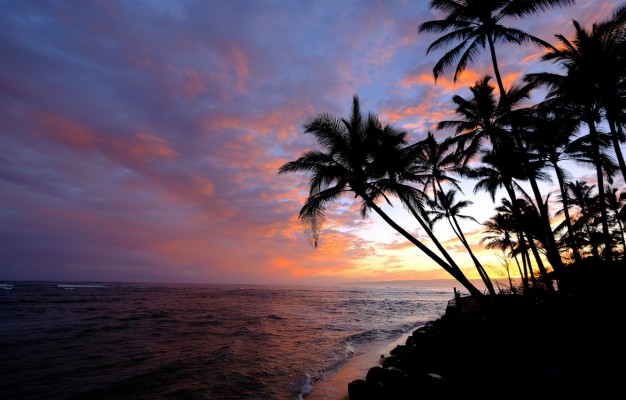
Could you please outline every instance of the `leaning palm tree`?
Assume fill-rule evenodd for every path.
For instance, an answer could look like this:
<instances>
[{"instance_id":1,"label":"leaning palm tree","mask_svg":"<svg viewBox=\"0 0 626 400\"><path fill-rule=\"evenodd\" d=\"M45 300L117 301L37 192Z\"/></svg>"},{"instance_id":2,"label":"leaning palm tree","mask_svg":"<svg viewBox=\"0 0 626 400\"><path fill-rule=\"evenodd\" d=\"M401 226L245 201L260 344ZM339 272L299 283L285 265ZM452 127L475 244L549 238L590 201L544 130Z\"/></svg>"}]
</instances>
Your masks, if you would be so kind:
<instances>
[{"instance_id":1,"label":"leaning palm tree","mask_svg":"<svg viewBox=\"0 0 626 400\"><path fill-rule=\"evenodd\" d=\"M454 205L455 190L444 193L443 184L448 184L461 191L457 180L453 175L458 175L461 170L459 163L459 153L452 152L453 141L449 139L438 142L432 133L428 132L427 137L415 145L412 153L414 157L411 169L416 171L424 186L424 192L430 191L432 198L431 204L434 210L428 213L436 216L431 222L436 222L441 216L438 211L442 212L448 220L456 235L466 249L486 287L492 295L496 294L494 287L485 269L473 253L458 224L457 218L472 219L457 213L460 209L472 203L464 200Z\"/></svg>"},{"instance_id":2,"label":"leaning palm tree","mask_svg":"<svg viewBox=\"0 0 626 400\"><path fill-rule=\"evenodd\" d=\"M371 209L388 224L428 256L461 284L480 302L484 302L484 295L468 279L459 267L452 266L389 217L377 203L381 200L391 203L386 194L376 183L387 176L387 171L377 157L380 144L394 142L398 151L405 145L405 132L399 131L388 125L383 125L374 114L368 113L365 117L361 111L358 97L354 95L352 105L352 111L349 119L339 118L326 114L318 115L304 125L304 132L314 135L318 143L326 151L316 150L307 151L297 160L288 162L280 167L278 174L304 172L310 173L309 194L299 214L299 219L305 224L305 231L309 236L313 244L317 245L327 206L337 200L343 195L351 192L357 198L361 199L361 214L364 218ZM405 186L403 196L417 196L415 192L410 192L410 186Z\"/></svg>"},{"instance_id":3,"label":"leaning palm tree","mask_svg":"<svg viewBox=\"0 0 626 400\"><path fill-rule=\"evenodd\" d=\"M456 190L452 189L447 192L441 191L436 192L435 199L431 202L432 210L428 213L434 216L431 220L433 224L445 218L448 222L452 230L466 250L473 262L480 277L491 295L496 295L495 289L486 271L473 252L461 227L458 220L460 219L472 221L478 223L474 217L460 213L462 209L472 204L472 201L464 200L456 201Z\"/></svg>"},{"instance_id":4,"label":"leaning palm tree","mask_svg":"<svg viewBox=\"0 0 626 400\"><path fill-rule=\"evenodd\" d=\"M423 151L424 141L407 146L399 148L397 144L386 136L379 144L376 150L376 156L371 165L370 171L375 171L381 177L372 183L382 192L395 195L415 219L431 240L439 252L453 268L460 268L444 246L440 242L435 235L425 207L428 197L425 190L429 185L429 170L418 162ZM408 184L418 184L424 187L422 191ZM442 179L448 179L455 181L452 177L442 175Z\"/></svg>"},{"instance_id":5,"label":"leaning palm tree","mask_svg":"<svg viewBox=\"0 0 626 400\"><path fill-rule=\"evenodd\" d=\"M480 50L488 46L491 57L494 72L500 92L501 97L505 96L505 91L496 55L496 43L501 42L518 44L531 43L544 47L551 48L550 44L541 39L515 28L505 26L500 23L506 18L522 18L538 14L552 8L574 4L574 0L431 0L430 4L432 9L444 12L446 16L441 19L422 23L419 27L419 32L429 32L444 34L429 45L427 53L448 46L453 46L436 64L433 71L435 78L450 68L456 66L454 77L455 82L466 67L474 62Z\"/></svg>"}]
</instances>

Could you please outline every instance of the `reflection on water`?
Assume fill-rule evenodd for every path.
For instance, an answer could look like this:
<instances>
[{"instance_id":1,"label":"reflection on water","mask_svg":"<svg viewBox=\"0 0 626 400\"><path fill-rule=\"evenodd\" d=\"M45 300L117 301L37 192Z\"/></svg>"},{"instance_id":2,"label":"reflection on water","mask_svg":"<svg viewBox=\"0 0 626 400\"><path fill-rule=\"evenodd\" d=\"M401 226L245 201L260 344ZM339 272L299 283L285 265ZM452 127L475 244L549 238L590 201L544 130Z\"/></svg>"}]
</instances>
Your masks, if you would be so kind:
<instances>
[{"instance_id":1,"label":"reflection on water","mask_svg":"<svg viewBox=\"0 0 626 400\"><path fill-rule=\"evenodd\" d=\"M73 284L69 287L56 284L14 284L13 289L0 291L0 375L0 391L3 399L156 399L160 398L229 399L295 399L306 395L317 382L323 382L356 354L394 340L416 327L441 315L451 292L447 289L430 289L383 287L341 287L337 288L193 285Z\"/></svg>"}]
</instances>

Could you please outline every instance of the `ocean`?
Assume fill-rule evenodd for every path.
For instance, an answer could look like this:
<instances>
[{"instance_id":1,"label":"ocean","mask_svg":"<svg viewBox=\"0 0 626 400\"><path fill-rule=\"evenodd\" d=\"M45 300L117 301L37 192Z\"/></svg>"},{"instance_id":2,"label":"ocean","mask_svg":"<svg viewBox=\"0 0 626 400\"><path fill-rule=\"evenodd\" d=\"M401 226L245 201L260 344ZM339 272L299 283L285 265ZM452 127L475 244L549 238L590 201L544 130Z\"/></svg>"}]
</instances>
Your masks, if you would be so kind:
<instances>
[{"instance_id":1,"label":"ocean","mask_svg":"<svg viewBox=\"0 0 626 400\"><path fill-rule=\"evenodd\" d=\"M385 349L420 326L441 316L452 294L451 287L432 287L381 285L341 285L334 287L253 286L169 284L13 282L0 288L0 395L3 400L118 399L300 399L313 400L346 398L347 384L339 390L333 386L333 377L346 376L345 368L359 360L361 365L375 365Z\"/></svg>"}]
</instances>

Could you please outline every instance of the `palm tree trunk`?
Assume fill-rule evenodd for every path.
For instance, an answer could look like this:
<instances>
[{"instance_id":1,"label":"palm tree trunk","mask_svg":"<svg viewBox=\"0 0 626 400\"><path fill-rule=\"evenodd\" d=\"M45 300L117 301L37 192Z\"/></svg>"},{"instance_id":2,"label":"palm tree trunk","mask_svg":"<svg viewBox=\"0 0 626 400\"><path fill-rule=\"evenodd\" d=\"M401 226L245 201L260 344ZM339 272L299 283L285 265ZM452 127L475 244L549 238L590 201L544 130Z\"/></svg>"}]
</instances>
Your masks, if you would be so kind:
<instances>
[{"instance_id":1,"label":"palm tree trunk","mask_svg":"<svg viewBox=\"0 0 626 400\"><path fill-rule=\"evenodd\" d=\"M595 124L592 120L588 119L586 122L589 128L591 138L593 155L596 167L597 179L598 185L599 205L601 213L602 230L602 234L605 247L602 256L608 260L612 260L612 250L608 222L608 215L606 209L604 181L604 176L602 166L600 160L600 152L598 139L598 135Z\"/></svg>"},{"instance_id":2,"label":"palm tree trunk","mask_svg":"<svg viewBox=\"0 0 626 400\"><path fill-rule=\"evenodd\" d=\"M528 180L531 186L536 203L535 207L538 209L542 226L546 240L546 251L548 259L557 273L562 270L563 264L554 237L550 223L550 217L547 207L544 203L537 181L533 175L529 173ZM515 143L520 153L526 155L523 163L528 163L528 156L529 152L523 142L515 120L511 124ZM544 265L541 263L540 269Z\"/></svg>"},{"instance_id":3,"label":"palm tree trunk","mask_svg":"<svg viewBox=\"0 0 626 400\"><path fill-rule=\"evenodd\" d=\"M492 36L493 35L488 35L488 40L489 48L491 56L494 72L500 93L500 102L502 102L502 99L506 97L506 93L500 73L498 65L497 59L494 42Z\"/></svg>"},{"instance_id":4,"label":"palm tree trunk","mask_svg":"<svg viewBox=\"0 0 626 400\"><path fill-rule=\"evenodd\" d=\"M532 282L535 283L535 278L532 269L532 265L530 262L530 256L528 253L528 249L527 245L530 247L537 262L538 267L543 276L547 278L547 273L534 243L531 235L527 232L528 240L527 244L524 233L522 231L521 227L518 226L519 245L523 253L528 259L529 270ZM521 220L521 214L519 209L517 206L517 198L510 182L504 185L511 199L513 216L519 224ZM549 290L553 290L552 285L545 285Z\"/></svg>"},{"instance_id":5,"label":"palm tree trunk","mask_svg":"<svg viewBox=\"0 0 626 400\"><path fill-rule=\"evenodd\" d=\"M462 285L466 288L473 297L483 306L487 306L488 304L483 293L474 286L467 278L459 268L454 268L448 264L417 239L410 234L389 217L385 212L366 196L362 196L366 201L369 207L373 209L380 217L399 233L425 253L429 257L439 265Z\"/></svg>"},{"instance_id":6,"label":"palm tree trunk","mask_svg":"<svg viewBox=\"0 0 626 400\"><path fill-rule=\"evenodd\" d=\"M473 252L462 231L454 215L452 215L452 221L449 222L456 234L459 239L466 249L472 260L480 276L491 295L495 296L496 292L494 287L486 271ZM453 222L456 227L453 226Z\"/></svg>"},{"instance_id":7,"label":"palm tree trunk","mask_svg":"<svg viewBox=\"0 0 626 400\"><path fill-rule=\"evenodd\" d=\"M484 297L483 293L471 283L463 273L459 267L455 268L449 265L436 254L404 229L393 220L367 196L360 196L366 200L368 206L373 210L390 226L425 253L429 257L438 264L464 287L479 301Z\"/></svg>"},{"instance_id":8,"label":"palm tree trunk","mask_svg":"<svg viewBox=\"0 0 626 400\"><path fill-rule=\"evenodd\" d=\"M546 209L544 210L542 198L535 179L531 175L530 180L532 189L535 196L542 219L547 226L542 227L546 232L546 237L548 241L547 250L550 260L556 270L561 270L563 265L555 243L551 228L549 230L549 217ZM494 41L491 35L488 35L488 41L494 72L500 93L500 103L506 98L506 93L500 73L497 60ZM527 154L517 131L515 122L512 126L514 132L514 136L519 149L525 153L521 154Z\"/></svg>"},{"instance_id":9,"label":"palm tree trunk","mask_svg":"<svg viewBox=\"0 0 626 400\"><path fill-rule=\"evenodd\" d=\"M571 222L571 218L569 212L569 203L567 191L565 187L565 181L562 170L556 161L552 163L556 174L560 189L561 193L563 208L564 215L569 237L568 240L573 253L574 258L577 262L581 259L573 227Z\"/></svg>"},{"instance_id":10,"label":"palm tree trunk","mask_svg":"<svg viewBox=\"0 0 626 400\"><path fill-rule=\"evenodd\" d=\"M616 123L614 119L609 120L609 124L613 146L624 181L626 182L626 163L623 156L620 145L619 137L623 136L622 135L622 131L621 124Z\"/></svg>"},{"instance_id":11,"label":"palm tree trunk","mask_svg":"<svg viewBox=\"0 0 626 400\"><path fill-rule=\"evenodd\" d=\"M458 265L439 241L434 234L427 223L421 218L415 209L401 196L401 199L418 222L420 225L426 232L437 248L452 268L461 269Z\"/></svg>"},{"instance_id":12,"label":"palm tree trunk","mask_svg":"<svg viewBox=\"0 0 626 400\"><path fill-rule=\"evenodd\" d=\"M536 179L530 175L529 180L537 203L537 207L540 213L542 224L543 222L543 230L547 241L546 246L546 250L547 256L555 271L559 272L563 269L563 264L557 249L556 242L550 224L550 217L546 206L543 201Z\"/></svg>"},{"instance_id":13,"label":"palm tree trunk","mask_svg":"<svg viewBox=\"0 0 626 400\"><path fill-rule=\"evenodd\" d=\"M451 217L447 217L449 223L458 239L459 239L466 249L472 260L483 282L491 295L495 297L496 292L490 279L487 273L482 265L479 261L475 256L464 235L456 218L454 214L450 213L449 204L441 204L446 210L447 214ZM439 189L443 194L443 188L439 180L436 179Z\"/></svg>"}]
</instances>

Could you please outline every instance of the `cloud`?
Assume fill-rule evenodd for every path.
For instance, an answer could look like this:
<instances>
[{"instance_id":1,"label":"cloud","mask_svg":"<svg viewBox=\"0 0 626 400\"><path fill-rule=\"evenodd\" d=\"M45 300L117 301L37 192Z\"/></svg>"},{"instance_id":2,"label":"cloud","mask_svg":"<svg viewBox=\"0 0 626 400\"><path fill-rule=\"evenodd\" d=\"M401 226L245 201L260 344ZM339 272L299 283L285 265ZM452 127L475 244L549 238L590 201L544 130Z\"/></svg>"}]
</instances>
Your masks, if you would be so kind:
<instances>
[{"instance_id":1,"label":"cloud","mask_svg":"<svg viewBox=\"0 0 626 400\"><path fill-rule=\"evenodd\" d=\"M383 2L341 1L330 7L324 2L237 3L192 1L186 2L163 1L148 8L144 2L12 2L0 6L0 106L0 190L3 194L0 203L0 277L20 279L63 279L201 282L327 282L353 279L362 275L372 279L430 276L431 261L420 257L416 249L388 227L383 231L375 214L361 219L358 202L348 195L328 209L319 249L311 248L296 217L307 195L308 177L304 174L277 175L279 166L318 145L312 136L303 134L302 125L316 114L327 113L341 117L348 115L352 94L358 94L365 108L378 113L382 119L408 131L412 141L424 136L437 122L455 116L449 100L455 94L467 95L467 87L492 69L486 54L455 83L447 72L434 84L431 70L439 54L424 54L429 38L416 34L419 23L433 18L428 3ZM539 53L536 48L506 47L500 52L506 85L511 85L528 68L534 68ZM586 20L603 13L590 2L580 2L575 11L552 14L555 20L533 19L528 27L540 33L571 27L571 16ZM433 244L400 211L396 217L429 246Z\"/></svg>"}]
</instances>

